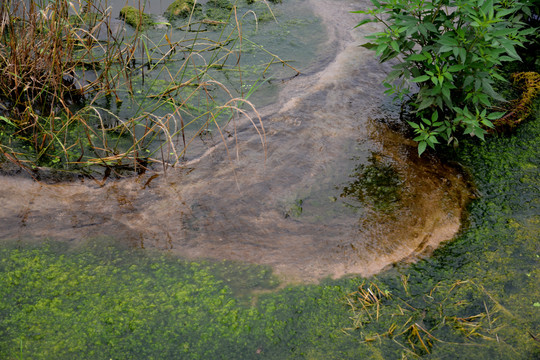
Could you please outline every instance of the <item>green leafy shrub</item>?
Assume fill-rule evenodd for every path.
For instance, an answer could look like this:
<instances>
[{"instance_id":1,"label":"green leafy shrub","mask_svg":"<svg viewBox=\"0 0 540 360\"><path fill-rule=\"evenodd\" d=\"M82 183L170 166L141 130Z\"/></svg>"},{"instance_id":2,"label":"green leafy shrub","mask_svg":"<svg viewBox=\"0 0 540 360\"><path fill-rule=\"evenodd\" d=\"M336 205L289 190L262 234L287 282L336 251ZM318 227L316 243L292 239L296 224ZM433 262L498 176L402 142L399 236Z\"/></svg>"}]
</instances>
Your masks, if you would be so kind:
<instances>
[{"instance_id":1,"label":"green leafy shrub","mask_svg":"<svg viewBox=\"0 0 540 360\"><path fill-rule=\"evenodd\" d=\"M370 15L357 26L372 22L383 24L386 29L366 37L373 41L363 46L375 50L382 63L393 59L396 63L384 82L388 94L403 100L413 89L418 88L418 92L412 97L413 110L417 116L415 121L408 121L417 136L419 154L423 153L427 146L433 147L442 140L457 145L459 133L477 137L483 140L488 128L493 127L493 122L505 114L491 111L495 101L505 101L493 88L495 80L506 81L499 67L505 62L520 60L516 47L522 46L536 29L524 23L524 17L531 15L532 2L485 0L464 1L460 0L394 0L384 1L372 0L374 9L354 12Z\"/></svg>"}]
</instances>

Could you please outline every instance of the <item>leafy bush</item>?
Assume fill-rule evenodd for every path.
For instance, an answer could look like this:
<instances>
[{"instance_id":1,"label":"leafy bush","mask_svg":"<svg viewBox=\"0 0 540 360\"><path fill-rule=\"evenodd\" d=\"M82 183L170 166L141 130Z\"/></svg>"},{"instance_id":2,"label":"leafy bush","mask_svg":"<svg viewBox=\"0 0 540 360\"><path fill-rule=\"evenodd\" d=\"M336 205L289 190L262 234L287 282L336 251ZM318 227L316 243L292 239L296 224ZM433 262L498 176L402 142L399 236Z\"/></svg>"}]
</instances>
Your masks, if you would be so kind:
<instances>
[{"instance_id":1,"label":"leafy bush","mask_svg":"<svg viewBox=\"0 0 540 360\"><path fill-rule=\"evenodd\" d=\"M375 50L382 63L393 59L396 63L384 82L388 94L393 95L401 100L418 86L419 91L414 95L412 104L417 120L408 122L417 136L419 154L423 153L427 146L434 147L441 140L457 145L459 132L483 139L487 128L493 127L493 122L505 113L492 111L494 102L504 100L493 88L495 80L506 81L501 72L500 66L505 62L520 60L516 47L523 46L527 39L536 30L524 22L525 18L531 16L532 1L462 0L394 0L384 1L372 0L374 9L354 12L370 15L357 26L372 22L384 24L385 30L366 37L373 41L363 46Z\"/></svg>"}]
</instances>

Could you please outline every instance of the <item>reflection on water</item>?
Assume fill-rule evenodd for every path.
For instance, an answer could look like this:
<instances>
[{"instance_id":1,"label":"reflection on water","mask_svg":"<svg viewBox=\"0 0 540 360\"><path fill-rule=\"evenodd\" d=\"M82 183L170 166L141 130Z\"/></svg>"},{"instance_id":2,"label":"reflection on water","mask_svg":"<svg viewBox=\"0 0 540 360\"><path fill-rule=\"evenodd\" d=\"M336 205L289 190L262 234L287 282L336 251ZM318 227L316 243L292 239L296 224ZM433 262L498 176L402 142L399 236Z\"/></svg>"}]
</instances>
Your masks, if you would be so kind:
<instances>
[{"instance_id":1,"label":"reflection on water","mask_svg":"<svg viewBox=\"0 0 540 360\"><path fill-rule=\"evenodd\" d=\"M441 242L451 238L459 228L464 205L469 195L467 187L459 172L435 158L417 156L415 144L388 129L377 120L398 117L397 112L384 103L383 91L378 85L388 69L373 60L373 54L358 46L364 34L360 31L372 32L368 26L352 31L358 20L348 12L367 5L366 1L312 1L309 5L320 17L327 30L328 41L324 43L313 67L301 76L280 84L280 99L260 110L265 124L268 145L266 159L258 137L246 124L238 123L238 143L229 143L229 154L222 145L208 149L201 157L183 167L103 184L89 180L55 184L40 183L14 177L0 177L0 193L3 203L0 213L0 238L39 241L46 237L79 243L104 235L138 247L163 249L182 256L237 260L270 265L289 280L313 281L328 276L340 276L353 273L372 275L394 262L428 252Z\"/></svg>"},{"instance_id":2,"label":"reflection on water","mask_svg":"<svg viewBox=\"0 0 540 360\"><path fill-rule=\"evenodd\" d=\"M380 212L390 212L399 205L400 195L402 181L398 173L391 163L383 156L373 153L368 160L369 165L360 164L356 167L352 176L353 180L344 187L340 197L345 198L350 198L361 204L356 204L347 202L347 205L356 208L364 208L368 206Z\"/></svg>"}]
</instances>

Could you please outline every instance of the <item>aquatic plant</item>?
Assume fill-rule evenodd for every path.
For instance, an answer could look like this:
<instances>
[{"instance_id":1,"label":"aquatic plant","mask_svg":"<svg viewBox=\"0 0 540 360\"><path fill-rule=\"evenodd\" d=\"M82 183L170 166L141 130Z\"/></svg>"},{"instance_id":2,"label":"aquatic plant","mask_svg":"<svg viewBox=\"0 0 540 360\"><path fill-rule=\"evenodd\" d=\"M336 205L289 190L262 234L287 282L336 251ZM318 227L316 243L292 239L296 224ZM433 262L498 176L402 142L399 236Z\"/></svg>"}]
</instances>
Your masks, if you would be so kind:
<instances>
[{"instance_id":1,"label":"aquatic plant","mask_svg":"<svg viewBox=\"0 0 540 360\"><path fill-rule=\"evenodd\" d=\"M539 195L537 184L539 178L538 145L540 134L540 117L538 113L540 102L533 105L536 110L535 119L526 123L511 137L492 137L482 144L466 141L460 149L459 161L470 167L480 196L470 205L470 224L458 238L436 251L434 256L410 267L397 266L395 270L363 283L346 297L351 311L351 325L345 330L367 345L379 350L382 358L416 357L489 359L494 357L524 359L537 358L540 354L537 338L540 331L540 313L535 302L540 295L537 284L540 278L537 236L540 224L538 215Z\"/></svg>"},{"instance_id":2,"label":"aquatic plant","mask_svg":"<svg viewBox=\"0 0 540 360\"><path fill-rule=\"evenodd\" d=\"M389 161L378 154L372 154L368 159L369 165L360 164L355 168L354 173L350 176L354 179L344 187L340 196L345 199L351 198L359 202L364 206L368 206L382 212L389 213L398 206L400 198L400 187L402 184L399 174ZM348 205L353 207L355 205Z\"/></svg>"},{"instance_id":3,"label":"aquatic plant","mask_svg":"<svg viewBox=\"0 0 540 360\"><path fill-rule=\"evenodd\" d=\"M495 80L506 81L499 67L504 63L521 60L515 47L522 47L527 41L527 36L534 34L536 29L523 22L523 17L531 15L532 2L514 2L487 0L464 1L422 0L399 0L381 1L373 0L373 9L354 12L369 16L357 25L374 22L382 25L384 29L367 37L373 41L363 46L375 51L381 62L394 61L393 69L384 81L386 92L402 101L409 95L416 119L408 122L416 135L415 139L418 143L418 153L422 154L428 146L434 148L441 140L448 144L457 145L461 133L482 139L489 128L493 128L493 122L502 117L504 112L490 111L495 102L504 100L493 88ZM410 95L417 88L417 93Z\"/></svg>"}]
</instances>

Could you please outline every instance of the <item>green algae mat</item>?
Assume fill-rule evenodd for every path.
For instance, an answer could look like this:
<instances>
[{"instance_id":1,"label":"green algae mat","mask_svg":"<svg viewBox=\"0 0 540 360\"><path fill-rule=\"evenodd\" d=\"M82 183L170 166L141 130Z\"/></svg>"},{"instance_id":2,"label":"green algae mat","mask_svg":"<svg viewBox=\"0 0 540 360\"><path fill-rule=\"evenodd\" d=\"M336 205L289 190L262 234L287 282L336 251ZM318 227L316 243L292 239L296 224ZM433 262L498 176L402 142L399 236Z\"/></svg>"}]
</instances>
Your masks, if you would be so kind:
<instances>
[{"instance_id":1,"label":"green algae mat","mask_svg":"<svg viewBox=\"0 0 540 360\"><path fill-rule=\"evenodd\" d=\"M468 224L460 236L435 252L434 256L411 266L399 266L372 279L352 278L325 281L319 285L303 285L280 288L269 268L226 262L217 263L185 261L166 255L121 248L105 238L78 250L50 241L36 247L5 241L0 250L0 359L416 359L540 359L540 171L540 121L539 117L524 124L513 136L493 136L485 143L467 143L456 157L469 170L479 197L470 204Z\"/></svg>"}]
</instances>

